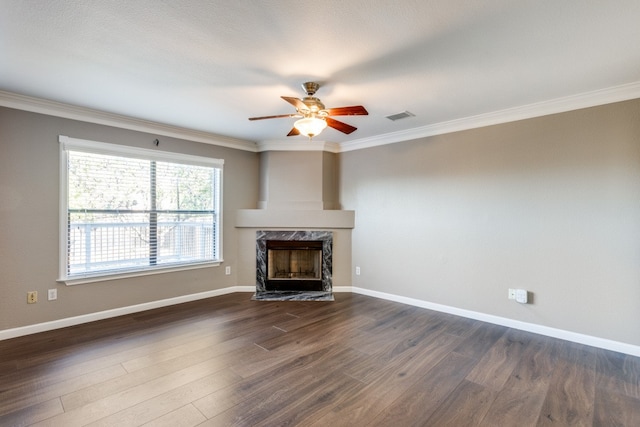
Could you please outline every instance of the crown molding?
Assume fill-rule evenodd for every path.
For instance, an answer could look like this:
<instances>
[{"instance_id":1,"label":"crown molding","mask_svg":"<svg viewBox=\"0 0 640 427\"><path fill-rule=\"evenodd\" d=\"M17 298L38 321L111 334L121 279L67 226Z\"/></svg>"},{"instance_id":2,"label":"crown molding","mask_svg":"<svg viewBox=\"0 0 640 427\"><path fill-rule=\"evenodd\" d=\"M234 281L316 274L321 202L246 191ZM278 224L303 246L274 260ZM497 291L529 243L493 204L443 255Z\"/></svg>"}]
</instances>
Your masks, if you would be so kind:
<instances>
[{"instance_id":1,"label":"crown molding","mask_svg":"<svg viewBox=\"0 0 640 427\"><path fill-rule=\"evenodd\" d=\"M75 120L125 129L170 137L247 151L256 152L257 148L254 142L226 137L210 133L183 128L106 112L98 110L22 95L4 91L0 91L0 106Z\"/></svg>"},{"instance_id":2,"label":"crown molding","mask_svg":"<svg viewBox=\"0 0 640 427\"><path fill-rule=\"evenodd\" d=\"M640 81L613 87L521 106L454 120L432 124L427 126L365 138L350 141L340 144L340 152L344 152L368 148L427 137L488 126L548 115L640 98Z\"/></svg>"},{"instance_id":3,"label":"crown molding","mask_svg":"<svg viewBox=\"0 0 640 427\"><path fill-rule=\"evenodd\" d=\"M497 111L433 124L421 127L339 143L323 141L309 141L303 143L299 141L268 140L257 143L140 119L23 95L0 90L0 106L65 118L187 140L252 152L275 151L325 151L335 153L351 151L444 134L532 118L640 98L640 81L613 87Z\"/></svg>"},{"instance_id":4,"label":"crown molding","mask_svg":"<svg viewBox=\"0 0 640 427\"><path fill-rule=\"evenodd\" d=\"M295 141L268 140L257 143L257 152L272 151L324 151L334 153L339 153L341 150L340 144L334 142L320 141L316 141L312 140L303 142L299 140Z\"/></svg>"}]
</instances>

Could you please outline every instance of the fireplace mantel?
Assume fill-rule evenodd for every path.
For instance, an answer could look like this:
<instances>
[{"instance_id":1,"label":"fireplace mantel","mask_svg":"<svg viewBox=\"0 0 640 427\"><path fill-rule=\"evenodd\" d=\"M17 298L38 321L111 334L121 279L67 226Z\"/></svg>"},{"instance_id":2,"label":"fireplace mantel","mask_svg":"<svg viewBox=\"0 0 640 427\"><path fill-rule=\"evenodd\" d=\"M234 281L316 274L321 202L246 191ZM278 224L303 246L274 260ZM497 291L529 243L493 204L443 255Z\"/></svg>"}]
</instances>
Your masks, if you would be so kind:
<instances>
[{"instance_id":1,"label":"fireplace mantel","mask_svg":"<svg viewBox=\"0 0 640 427\"><path fill-rule=\"evenodd\" d=\"M236 221L235 226L239 228L271 228L324 229L353 229L355 224L355 211L349 210L290 210L268 209L244 209L236 211Z\"/></svg>"}]
</instances>

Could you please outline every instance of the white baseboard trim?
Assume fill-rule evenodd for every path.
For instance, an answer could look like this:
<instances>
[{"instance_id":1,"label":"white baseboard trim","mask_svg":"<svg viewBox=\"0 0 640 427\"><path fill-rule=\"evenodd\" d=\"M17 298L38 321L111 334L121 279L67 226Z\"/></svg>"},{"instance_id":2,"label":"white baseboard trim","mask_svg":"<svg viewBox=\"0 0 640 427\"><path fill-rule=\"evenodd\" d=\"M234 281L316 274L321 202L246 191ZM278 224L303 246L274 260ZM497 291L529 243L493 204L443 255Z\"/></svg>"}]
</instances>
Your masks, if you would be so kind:
<instances>
[{"instance_id":1,"label":"white baseboard trim","mask_svg":"<svg viewBox=\"0 0 640 427\"><path fill-rule=\"evenodd\" d=\"M625 343L544 326L492 315L434 303L407 297L355 287L351 287L351 292L360 294L432 310L499 325L547 336L577 343L640 357L640 346L637 346Z\"/></svg>"},{"instance_id":2,"label":"white baseboard trim","mask_svg":"<svg viewBox=\"0 0 640 427\"><path fill-rule=\"evenodd\" d=\"M0 341L18 337L62 328L105 319L144 311L198 300L227 294L237 292L255 292L255 286L236 286L230 287L155 301L103 311L72 317L57 320L0 331Z\"/></svg>"},{"instance_id":3,"label":"white baseboard trim","mask_svg":"<svg viewBox=\"0 0 640 427\"><path fill-rule=\"evenodd\" d=\"M535 324L434 303L402 296L350 286L334 286L332 292L339 293L351 292L400 303L450 314L547 336L640 357L640 346L615 341ZM255 292L255 286L235 286L225 288L129 306L93 313L0 331L0 341L13 338L62 328L163 307L214 297L237 292Z\"/></svg>"}]
</instances>

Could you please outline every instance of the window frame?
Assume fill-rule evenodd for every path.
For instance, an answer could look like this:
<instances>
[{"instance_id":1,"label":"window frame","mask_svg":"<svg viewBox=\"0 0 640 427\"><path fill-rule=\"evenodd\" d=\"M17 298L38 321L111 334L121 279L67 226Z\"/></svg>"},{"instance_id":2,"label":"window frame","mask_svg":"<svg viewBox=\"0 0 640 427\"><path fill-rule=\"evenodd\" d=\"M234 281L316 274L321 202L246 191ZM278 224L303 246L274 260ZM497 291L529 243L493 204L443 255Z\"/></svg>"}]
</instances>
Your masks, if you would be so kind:
<instances>
[{"instance_id":1,"label":"window frame","mask_svg":"<svg viewBox=\"0 0 640 427\"><path fill-rule=\"evenodd\" d=\"M193 155L141 148L75 138L59 135L60 167L59 202L59 275L57 281L69 285L73 285L125 278L159 274L163 273L204 268L217 267L224 261L223 254L223 170L224 160ZM69 276L67 272L68 260L68 224L67 220L68 204L68 150L70 150L148 160L211 167L219 169L219 177L214 209L217 219L216 224L218 229L217 238L217 250L218 258L210 261L196 262L191 263L154 266L117 272L101 272Z\"/></svg>"}]
</instances>

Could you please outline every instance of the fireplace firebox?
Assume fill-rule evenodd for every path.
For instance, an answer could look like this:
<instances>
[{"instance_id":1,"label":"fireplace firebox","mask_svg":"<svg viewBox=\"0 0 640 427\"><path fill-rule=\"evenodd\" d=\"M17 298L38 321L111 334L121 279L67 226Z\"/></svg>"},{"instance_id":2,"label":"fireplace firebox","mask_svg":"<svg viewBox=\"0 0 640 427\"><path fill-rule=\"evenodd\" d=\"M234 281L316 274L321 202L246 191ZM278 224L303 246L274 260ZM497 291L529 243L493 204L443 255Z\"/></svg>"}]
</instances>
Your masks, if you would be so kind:
<instances>
[{"instance_id":1,"label":"fireplace firebox","mask_svg":"<svg viewBox=\"0 0 640 427\"><path fill-rule=\"evenodd\" d=\"M266 242L267 256L267 276L265 286L266 291L289 291L296 290L313 291L322 291L322 241L287 241L271 240Z\"/></svg>"},{"instance_id":2,"label":"fireplace firebox","mask_svg":"<svg viewBox=\"0 0 640 427\"><path fill-rule=\"evenodd\" d=\"M331 295L332 289L332 249L333 237L330 231L269 231L256 231L256 279L256 294L276 292L318 292Z\"/></svg>"}]
</instances>

